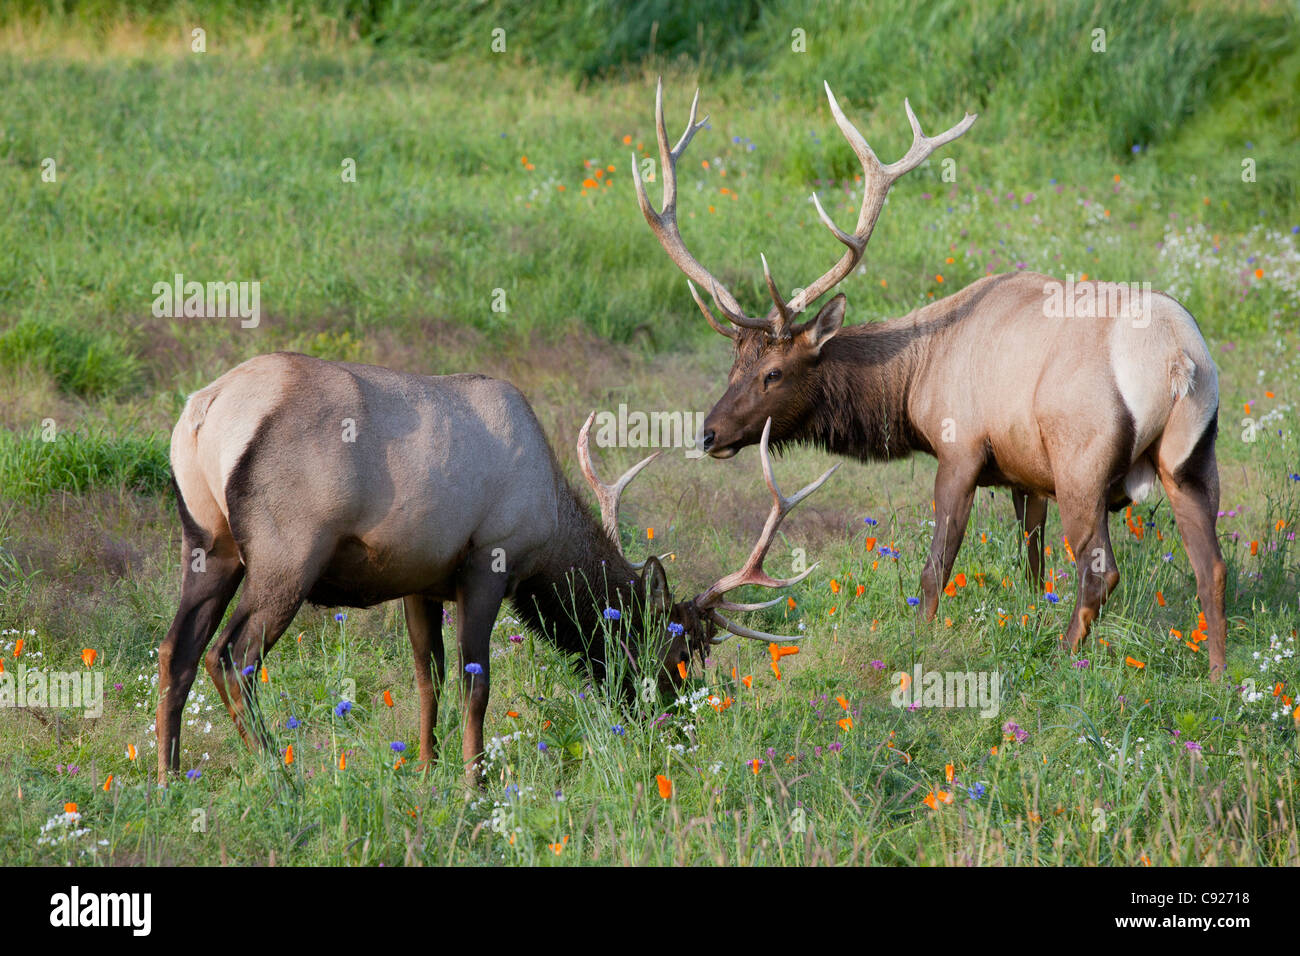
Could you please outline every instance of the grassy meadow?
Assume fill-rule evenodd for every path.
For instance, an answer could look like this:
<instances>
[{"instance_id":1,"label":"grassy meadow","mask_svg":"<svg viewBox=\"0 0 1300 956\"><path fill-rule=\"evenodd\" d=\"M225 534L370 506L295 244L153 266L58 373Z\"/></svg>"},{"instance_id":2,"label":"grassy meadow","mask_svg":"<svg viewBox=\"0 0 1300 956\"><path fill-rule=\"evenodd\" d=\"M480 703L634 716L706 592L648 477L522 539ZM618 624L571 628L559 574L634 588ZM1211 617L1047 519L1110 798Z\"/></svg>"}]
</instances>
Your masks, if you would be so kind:
<instances>
[{"instance_id":1,"label":"grassy meadow","mask_svg":"<svg viewBox=\"0 0 1300 956\"><path fill-rule=\"evenodd\" d=\"M1286 3L888 0L866 3L494 3L20 3L0 17L0 543L0 660L4 667L103 674L104 711L0 707L0 859L28 864L640 864L1275 865L1300 863L1296 826L1300 483L1300 19ZM856 161L828 113L822 80L885 162L909 145L904 96L931 133L978 111L976 126L894 187L861 268L845 282L851 324L904 314L988 274L1019 269L1153 283L1195 314L1220 369L1221 542L1228 565L1229 680L1209 683L1192 572L1162 493L1111 521L1122 581L1077 660L1055 649L1074 602L1074 573L1054 506L1049 515L1051 593L1027 586L1009 494L982 491L936 623L917 624L912 609L931 534L932 459L842 467L784 526L767 568L783 576L801 553L821 565L781 606L746 623L807 638L779 663L756 641L723 644L677 699L622 703L504 610L494 637L487 787L471 794L461 784L458 684L449 681L440 715L441 762L426 775L416 768L417 698L400 606L346 611L305 607L267 661L260 695L280 751L247 753L205 672L194 685L182 735L184 778L155 787L156 650L177 608L180 537L166 456L170 430L188 394L248 357L280 348L423 373L478 371L510 379L526 393L578 488L574 441L590 410L707 411L723 389L731 347L709 329L636 208L629 164L655 154L652 103L659 74L674 141L697 85L709 120L680 167L681 228L694 253L753 311L766 303L759 253L786 289L811 281L841 254L808 200L813 191L841 226L857 215ZM622 533L630 557L673 551L668 577L678 597L699 591L745 558L770 505L754 449L724 462L665 454L627 492ZM153 286L180 273L188 279L261 282L261 320L155 317ZM894 673L922 670L1000 673L999 712L893 706ZM830 466L829 455L795 448L775 465L787 493ZM612 474L645 452L606 449L598 464ZM460 672L448 625L448 671Z\"/></svg>"}]
</instances>

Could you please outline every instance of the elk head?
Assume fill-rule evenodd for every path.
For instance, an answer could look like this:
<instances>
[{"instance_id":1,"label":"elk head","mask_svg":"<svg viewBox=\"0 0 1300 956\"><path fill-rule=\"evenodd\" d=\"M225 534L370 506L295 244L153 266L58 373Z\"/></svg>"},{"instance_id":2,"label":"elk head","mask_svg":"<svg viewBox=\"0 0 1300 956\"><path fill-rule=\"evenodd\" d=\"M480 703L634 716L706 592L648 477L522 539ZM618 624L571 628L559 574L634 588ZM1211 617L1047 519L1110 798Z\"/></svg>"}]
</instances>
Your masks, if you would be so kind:
<instances>
[{"instance_id":1,"label":"elk head","mask_svg":"<svg viewBox=\"0 0 1300 956\"><path fill-rule=\"evenodd\" d=\"M729 458L746 445L755 444L770 418L773 439L779 443L795 435L817 402L816 374L823 348L841 328L847 300L841 292L810 319L798 321L805 309L849 275L861 260L891 185L937 149L964 134L977 118L972 114L939 136L926 137L907 99L904 106L913 132L913 143L902 159L882 165L861 134L844 115L828 85L824 84L833 117L860 161L863 172L863 196L856 227L851 235L839 229L825 212L815 192L811 198L822 223L848 248L831 268L787 301L774 281L765 256L761 256L765 281L773 304L762 318L746 316L735 297L688 252L677 225L676 165L695 134L708 120L697 121L698 90L684 132L674 148L668 148L660 80L656 93L656 128L663 180L662 211L653 209L634 161L632 167L639 205L650 227L670 257L687 276L691 295L713 329L735 341L735 356L726 391L705 419L701 447L715 458ZM697 291L696 282L707 288L725 323L718 320Z\"/></svg>"},{"instance_id":2,"label":"elk head","mask_svg":"<svg viewBox=\"0 0 1300 956\"><path fill-rule=\"evenodd\" d=\"M666 693L681 685L693 655L703 660L708 649L729 639L733 635L767 643L799 640L799 636L781 636L751 629L724 617L721 611L745 612L763 609L780 603L785 598L750 604L727 602L726 593L746 585L780 589L799 583L811 574L816 564L791 579L774 579L763 570L763 563L779 527L789 511L823 485L839 465L832 466L816 480L788 498L782 494L775 479L769 449L769 435L773 422L766 422L759 444L763 475L774 500L759 538L741 569L723 577L692 598L674 603L661 560L653 556L631 567L641 572L649 618L666 621L667 636L654 655L659 661L659 688ZM593 411L580 431L577 449L581 471L600 503L604 530L622 553L618 529L618 514L622 492L633 478L660 453L641 460L610 486L596 476L589 449L589 431L596 415Z\"/></svg>"}]
</instances>

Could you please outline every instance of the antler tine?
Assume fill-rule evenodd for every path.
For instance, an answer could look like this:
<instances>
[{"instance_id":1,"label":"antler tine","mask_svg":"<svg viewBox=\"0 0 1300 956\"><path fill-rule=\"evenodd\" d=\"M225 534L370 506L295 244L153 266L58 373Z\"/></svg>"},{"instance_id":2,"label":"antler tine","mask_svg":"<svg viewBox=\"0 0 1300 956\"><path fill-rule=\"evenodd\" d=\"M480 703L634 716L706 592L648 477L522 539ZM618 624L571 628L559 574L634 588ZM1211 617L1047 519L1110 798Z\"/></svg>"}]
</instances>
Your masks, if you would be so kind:
<instances>
[{"instance_id":1,"label":"antler tine","mask_svg":"<svg viewBox=\"0 0 1300 956\"><path fill-rule=\"evenodd\" d=\"M708 613L713 620L739 636L753 637L762 633L743 628L727 620L717 613L718 608L743 611L773 606L782 599L750 605L734 604L723 600L724 593L748 584L774 588L786 587L801 582L816 569L816 564L794 577L786 579L774 579L764 571L762 565L777 530L786 515L803 500L822 486L839 465L833 466L815 481L788 498L782 494L775 480L769 450L771 418L766 422L760 445L760 454L766 483L773 496L773 503L762 532L749 557L740 570L724 577L694 599L697 608ZM773 640L795 640L799 638L765 635L754 639Z\"/></svg>"},{"instance_id":2,"label":"antler tine","mask_svg":"<svg viewBox=\"0 0 1300 956\"><path fill-rule=\"evenodd\" d=\"M649 226L670 258L690 280L710 288L716 305L734 324L749 328L770 330L771 324L764 319L752 319L746 316L734 296L723 286L690 253L681 236L676 217L677 209L676 164L697 132L707 124L708 117L696 122L699 90L695 95L686 127L676 145L670 150L663 108L663 89L661 76L657 82L655 124L660 156L660 173L663 179L662 209L657 213L651 204L640 174L636 155L632 156L632 173L639 206ZM721 331L719 324L705 311L711 326ZM728 337L736 338L730 331L723 331Z\"/></svg>"},{"instance_id":3,"label":"antler tine","mask_svg":"<svg viewBox=\"0 0 1300 956\"><path fill-rule=\"evenodd\" d=\"M596 414L593 410L580 431L577 447L580 467L584 477L596 496L600 506L604 531L623 554L618 527L618 519L621 495L625 488L642 470L663 452L656 452L631 467L612 486L605 483L596 475L589 448L589 432ZM645 562L631 564L633 568L639 570Z\"/></svg>"},{"instance_id":4,"label":"antler tine","mask_svg":"<svg viewBox=\"0 0 1300 956\"><path fill-rule=\"evenodd\" d=\"M700 296L691 280L687 278L687 283L692 297L710 325L715 331L734 340L739 340L739 332L735 327L722 325L716 318ZM715 293L714 298L716 303L717 299Z\"/></svg>"},{"instance_id":5,"label":"antler tine","mask_svg":"<svg viewBox=\"0 0 1300 956\"><path fill-rule=\"evenodd\" d=\"M792 314L788 305L782 297L772 277L769 266L764 254L760 253L765 280L779 317L779 326L778 335L784 333L792 318Z\"/></svg>"},{"instance_id":6,"label":"antler tine","mask_svg":"<svg viewBox=\"0 0 1300 956\"><path fill-rule=\"evenodd\" d=\"M912 145L901 159L889 165L882 164L863 136L844 114L828 84L824 84L830 108L837 125L855 152L863 168L864 193L855 230L851 235L838 228L826 213L815 193L811 196L821 221L841 243L848 247L836 264L819 278L808 285L798 299L801 306L814 301L849 275L862 258L890 188L896 180L919 165L936 149L963 135L975 121L978 115L967 113L959 123L935 137L925 137L909 101L905 99L905 109L913 134ZM796 333L805 327L806 323L791 331Z\"/></svg>"}]
</instances>

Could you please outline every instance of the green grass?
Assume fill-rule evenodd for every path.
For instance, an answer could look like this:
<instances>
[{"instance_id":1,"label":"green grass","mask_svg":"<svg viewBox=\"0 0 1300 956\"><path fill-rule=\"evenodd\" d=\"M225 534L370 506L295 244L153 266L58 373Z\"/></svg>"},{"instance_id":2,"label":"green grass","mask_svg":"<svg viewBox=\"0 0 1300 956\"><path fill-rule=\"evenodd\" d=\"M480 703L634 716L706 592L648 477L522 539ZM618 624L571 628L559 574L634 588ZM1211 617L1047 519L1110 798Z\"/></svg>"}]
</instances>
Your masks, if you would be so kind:
<instances>
[{"instance_id":1,"label":"green grass","mask_svg":"<svg viewBox=\"0 0 1300 956\"><path fill-rule=\"evenodd\" d=\"M1070 3L738 4L670 17L662 4L202 4L96 2L11 5L0 25L0 188L9 201L0 237L0 661L82 672L88 647L108 689L105 716L0 708L0 854L13 863L435 863L1295 864L1295 671L1300 375L1300 166L1300 26L1286 5ZM768 564L783 575L800 547L822 565L783 608L751 622L771 630L802 627L807 640L773 672L764 646L725 644L681 700L624 705L545 643L503 616L496 629L488 733L499 738L483 793L461 790L458 686L449 681L440 721L441 761L427 777L415 769L416 701L400 608L302 613L269 658L261 703L295 762L245 753L206 674L199 678L183 730L183 766L201 777L153 787L154 653L177 608L179 535L167 475L166 441L184 396L248 356L280 348L431 373L477 370L515 379L529 396L571 475L575 430L592 408L707 409L722 390L728 357L638 215L627 164L654 151L653 83L661 72L674 137L697 84L710 121L681 165L681 227L691 248L754 311L765 303L758 253L788 288L821 273L841 252L807 202L813 190L842 225L856 215L853 158L824 105L823 78L886 161L906 148L905 95L929 131L979 111L974 129L894 188L860 272L845 282L851 323L904 313L988 273L1018 269L1153 282L1195 314L1220 368L1221 541L1229 564L1229 681L1209 684L1204 653L1185 646L1198 614L1193 578L1165 503L1135 509L1154 523L1140 540L1114 522L1121 583L1084 651L1086 669L1055 652L1075 595L1054 509L1048 526L1058 604L1024 585L1006 495L981 496L956 568L969 579L926 625L909 608L929 545L932 460L846 466L789 520ZM743 561L767 504L753 454L729 462L662 460L628 492L624 538L639 556L651 526L679 598ZM152 286L180 272L188 279L261 282L262 322L154 317ZM893 707L891 676L923 669L1000 672L1000 713ZM827 456L799 448L777 465L787 484L823 471ZM43 842L41 828L75 801L85 835ZM187 52L193 24L208 29L208 54ZM507 29L507 54L490 53L490 30ZM1092 29L1107 30L1107 53L1090 51ZM791 52L793 29L805 30L809 53ZM357 182L341 181L343 159L356 160Z\"/></svg>"}]
</instances>

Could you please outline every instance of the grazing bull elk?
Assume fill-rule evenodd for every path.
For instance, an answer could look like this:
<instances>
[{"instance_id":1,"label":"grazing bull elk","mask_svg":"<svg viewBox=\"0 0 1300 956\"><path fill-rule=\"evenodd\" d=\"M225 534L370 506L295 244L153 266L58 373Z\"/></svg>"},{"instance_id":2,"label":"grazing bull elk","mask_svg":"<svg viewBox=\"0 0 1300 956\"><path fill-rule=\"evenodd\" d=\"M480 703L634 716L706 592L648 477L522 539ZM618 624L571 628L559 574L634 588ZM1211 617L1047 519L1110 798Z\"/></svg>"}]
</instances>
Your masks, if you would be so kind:
<instances>
[{"instance_id":1,"label":"grazing bull elk","mask_svg":"<svg viewBox=\"0 0 1300 956\"><path fill-rule=\"evenodd\" d=\"M977 486L1009 486L1029 544L1029 577L1041 588L1046 498L1057 499L1067 541L1077 558L1078 596L1066 638L1075 650L1119 580L1108 531L1107 512L1144 498L1158 475L1167 493L1193 567L1207 627L1211 676L1217 679L1225 667L1225 568L1215 533L1219 486L1215 453L1218 401L1217 371L1193 317L1171 297L1100 282L1067 283L1031 272L984 277L962 291L897 319L842 329L846 299L839 293L806 322L795 317L848 276L860 262L891 185L937 149L964 134L976 119L972 114L939 136L927 137L905 100L914 142L900 161L883 165L826 87L831 113L861 162L864 190L856 227L851 234L837 228L813 194L817 214L846 250L835 265L786 302L763 257L763 272L773 304L763 318L746 317L735 297L689 253L677 226L676 164L703 122L696 123L697 92L684 135L668 149L660 84L656 97L656 123L663 180L663 211L655 212L633 163L639 205L655 236L688 279L689 290L713 329L735 341L735 356L726 391L703 422L703 449L723 459L754 442L770 417L774 443L803 442L863 460L895 459L922 450L939 460L934 492L935 533L922 578L921 616L932 620L959 549ZM705 286L729 324L719 322L695 289Z\"/></svg>"},{"instance_id":2,"label":"grazing bull elk","mask_svg":"<svg viewBox=\"0 0 1300 956\"><path fill-rule=\"evenodd\" d=\"M227 626L204 658L208 672L245 743L255 749L271 741L251 699L259 666L305 600L321 605L363 607L402 598L415 661L420 703L420 760L434 760L434 731L444 672L442 602L455 601L467 715L462 752L470 780L477 778L490 680L489 639L501 602L508 598L525 621L564 650L586 656L597 679L607 673L602 621L607 608L621 612L613 633L632 635L653 620L667 624L647 669L665 688L679 680L677 666L717 639L716 627L759 641L795 640L748 629L723 617L719 609L746 611L769 605L729 604L724 593L746 584L784 588L807 575L780 582L763 573L762 561L786 512L823 483L831 472L789 499L778 491L764 439L761 447L764 475L775 499L764 530L745 567L690 600L672 604L663 566L655 556L636 566L622 556L617 527L620 495L648 458L610 487L597 479L588 450L589 417L578 446L582 471L600 499L603 532L562 475L541 427L522 393L507 383L478 375L423 377L365 365L328 362L296 354L278 353L252 358L190 397L172 434L171 460L182 528L183 577L179 610L160 648L157 728L160 782L179 767L179 734L183 709L202 655L242 579L242 594Z\"/></svg>"}]
</instances>

